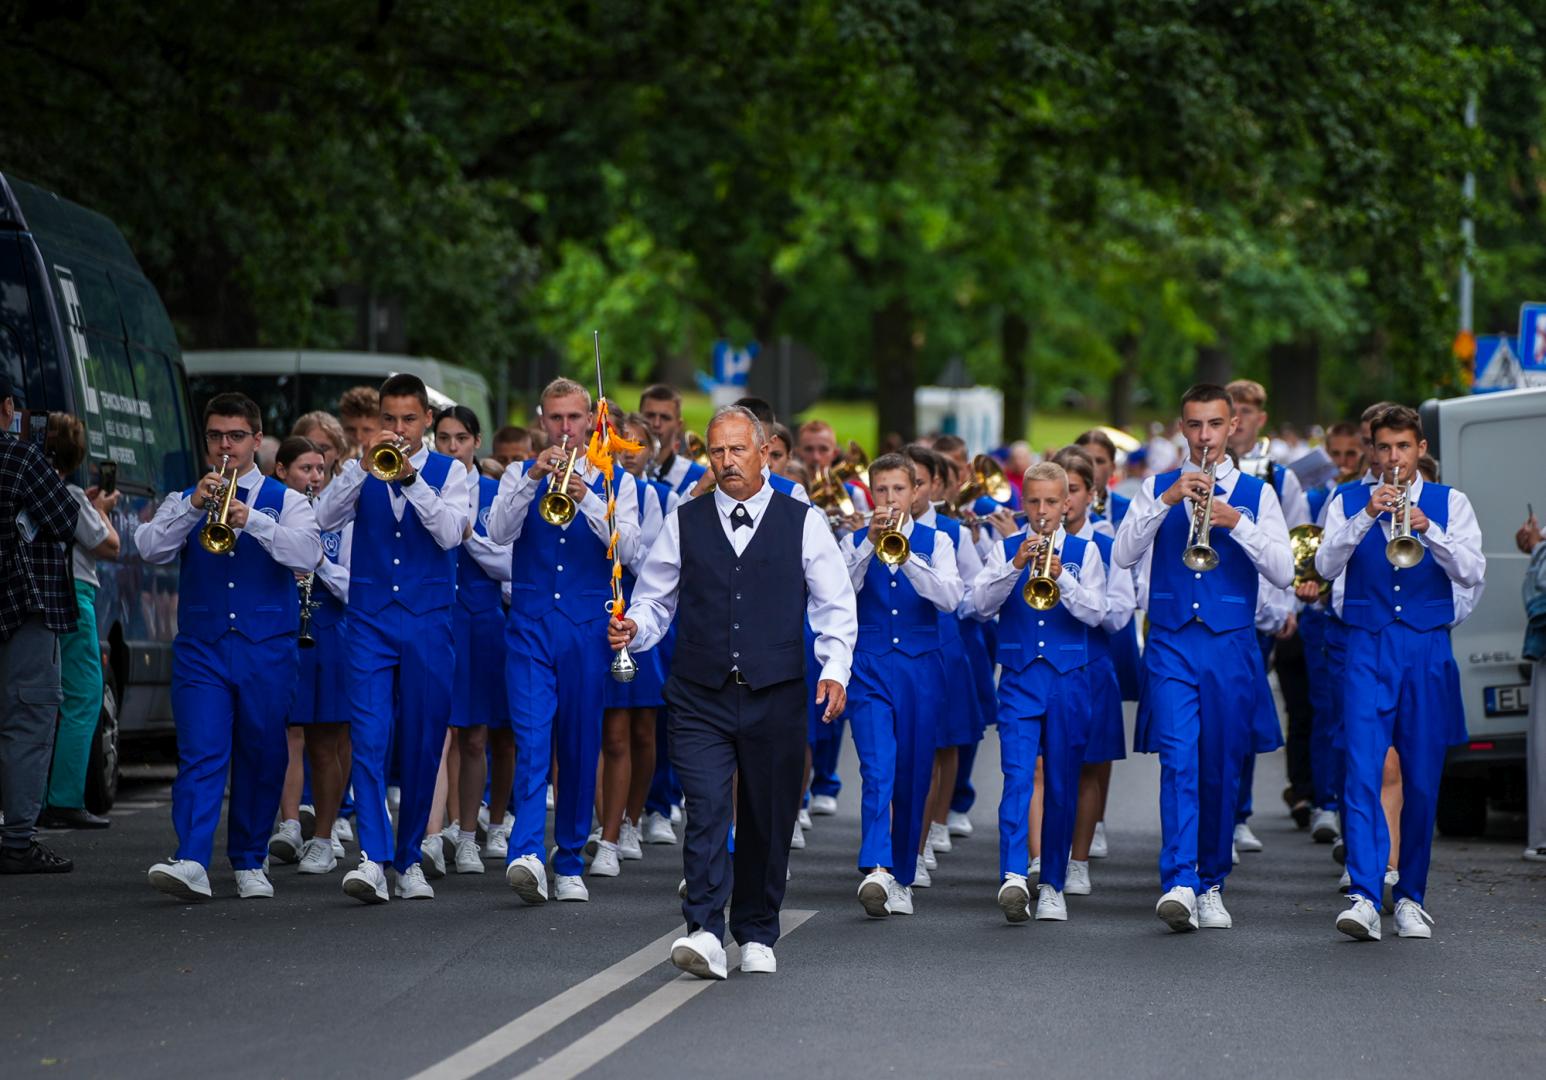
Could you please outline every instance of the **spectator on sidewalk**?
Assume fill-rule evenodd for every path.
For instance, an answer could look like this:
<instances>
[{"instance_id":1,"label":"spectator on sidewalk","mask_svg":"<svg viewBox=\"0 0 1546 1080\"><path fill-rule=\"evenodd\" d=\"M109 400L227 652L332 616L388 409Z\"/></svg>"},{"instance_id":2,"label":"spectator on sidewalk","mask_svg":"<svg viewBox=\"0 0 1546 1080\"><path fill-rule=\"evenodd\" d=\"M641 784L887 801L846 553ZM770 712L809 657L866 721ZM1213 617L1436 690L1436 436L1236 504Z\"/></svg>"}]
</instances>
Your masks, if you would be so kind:
<instances>
[{"instance_id":1,"label":"spectator on sidewalk","mask_svg":"<svg viewBox=\"0 0 1546 1080\"><path fill-rule=\"evenodd\" d=\"M1522 589L1527 621L1527 631L1522 655L1526 661L1533 661L1526 744L1528 787L1527 845L1522 856L1529 861L1546 862L1546 546L1540 524L1532 513L1516 534L1516 544L1530 559Z\"/></svg>"}]
</instances>

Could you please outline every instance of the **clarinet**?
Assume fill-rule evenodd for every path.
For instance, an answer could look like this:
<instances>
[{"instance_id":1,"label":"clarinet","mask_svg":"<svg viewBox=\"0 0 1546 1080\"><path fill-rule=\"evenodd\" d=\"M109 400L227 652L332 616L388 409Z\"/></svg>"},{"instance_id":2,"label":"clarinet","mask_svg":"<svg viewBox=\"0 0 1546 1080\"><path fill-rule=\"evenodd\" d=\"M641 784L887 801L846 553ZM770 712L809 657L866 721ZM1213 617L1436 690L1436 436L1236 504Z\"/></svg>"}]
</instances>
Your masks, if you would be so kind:
<instances>
[{"instance_id":1,"label":"clarinet","mask_svg":"<svg viewBox=\"0 0 1546 1080\"><path fill-rule=\"evenodd\" d=\"M310 630L312 611L319 606L312 598L315 575L313 571L303 576L299 584L299 599L300 613L297 644L301 648L312 648L317 643ZM312 486L308 485L305 494L309 503L314 503L315 495Z\"/></svg>"}]
</instances>

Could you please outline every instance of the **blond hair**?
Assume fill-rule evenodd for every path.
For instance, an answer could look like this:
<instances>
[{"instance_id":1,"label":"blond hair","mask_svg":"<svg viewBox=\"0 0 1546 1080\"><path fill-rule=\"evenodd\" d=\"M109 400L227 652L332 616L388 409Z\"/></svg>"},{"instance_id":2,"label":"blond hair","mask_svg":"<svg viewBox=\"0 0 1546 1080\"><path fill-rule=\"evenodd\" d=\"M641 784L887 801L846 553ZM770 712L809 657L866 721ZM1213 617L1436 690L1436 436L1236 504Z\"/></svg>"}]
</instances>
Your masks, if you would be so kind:
<instances>
[{"instance_id":1,"label":"blond hair","mask_svg":"<svg viewBox=\"0 0 1546 1080\"><path fill-rule=\"evenodd\" d=\"M1036 481L1050 481L1059 484L1066 495L1068 488L1068 474L1062 466L1050 461L1043 461L1032 465L1023 475L1023 483L1027 485Z\"/></svg>"},{"instance_id":2,"label":"blond hair","mask_svg":"<svg viewBox=\"0 0 1546 1080\"><path fill-rule=\"evenodd\" d=\"M1267 400L1267 391L1261 383L1252 380L1238 379L1227 384L1225 388L1234 404L1239 405L1249 405L1261 410L1265 407Z\"/></svg>"},{"instance_id":3,"label":"blond hair","mask_svg":"<svg viewBox=\"0 0 1546 1080\"><path fill-rule=\"evenodd\" d=\"M543 403L554 398L579 395L585 400L588 412L594 407L591 395L584 386L572 379L560 376L554 379L543 389L539 400Z\"/></svg>"}]
</instances>

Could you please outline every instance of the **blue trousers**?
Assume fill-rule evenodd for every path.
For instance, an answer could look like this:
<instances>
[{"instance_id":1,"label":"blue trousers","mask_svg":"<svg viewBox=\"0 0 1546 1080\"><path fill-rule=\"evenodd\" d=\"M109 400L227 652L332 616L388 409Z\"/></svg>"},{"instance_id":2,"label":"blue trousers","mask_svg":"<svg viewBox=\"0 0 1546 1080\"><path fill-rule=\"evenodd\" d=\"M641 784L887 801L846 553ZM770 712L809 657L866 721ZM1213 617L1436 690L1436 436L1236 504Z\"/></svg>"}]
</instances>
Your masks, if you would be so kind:
<instances>
[{"instance_id":1,"label":"blue trousers","mask_svg":"<svg viewBox=\"0 0 1546 1080\"><path fill-rule=\"evenodd\" d=\"M838 769L842 749L844 729L848 715L846 711L823 729L823 737L812 743L812 779L810 789L812 794L835 797L841 792L842 784Z\"/></svg>"},{"instance_id":2,"label":"blue trousers","mask_svg":"<svg viewBox=\"0 0 1546 1080\"><path fill-rule=\"evenodd\" d=\"M506 630L508 653L506 675L511 719L518 752L514 780L515 820L509 840L508 861L529 854L542 858L546 816L545 796L552 756L557 755L554 822L554 842L558 849L552 869L558 875L580 875L583 871L583 848L590 831L601 745L604 690L612 654L606 645L605 614L578 624L558 615L538 623L512 611Z\"/></svg>"},{"instance_id":3,"label":"blue trousers","mask_svg":"<svg viewBox=\"0 0 1546 1080\"><path fill-rule=\"evenodd\" d=\"M1089 724L1090 686L1087 667L1059 674L1046 660L1037 660L1022 671L1003 670L999 681L997 717L1004 782L999 811L1000 875L1029 873L1028 822L1037 755L1043 756L1044 791L1040 881L1063 891L1076 817L1078 784Z\"/></svg>"},{"instance_id":4,"label":"blue trousers","mask_svg":"<svg viewBox=\"0 0 1546 1080\"><path fill-rule=\"evenodd\" d=\"M351 608L346 649L353 753L351 773L362 856L378 862L390 862L400 874L419 861L449 718L455 664L449 607L418 614L394 603L374 614ZM398 751L401 797L395 842L386 800L387 772L394 744Z\"/></svg>"},{"instance_id":5,"label":"blue trousers","mask_svg":"<svg viewBox=\"0 0 1546 1080\"><path fill-rule=\"evenodd\" d=\"M1379 903L1390 852L1389 830L1379 798L1387 750L1393 746L1400 757L1403 789L1400 850L1395 896L1423 904L1439 791L1447 750L1455 736L1454 717L1463 708L1458 696L1458 678L1447 629L1422 632L1396 622L1377 632L1346 626L1346 671L1341 685L1346 746L1346 773L1342 819L1352 893Z\"/></svg>"},{"instance_id":6,"label":"blue trousers","mask_svg":"<svg viewBox=\"0 0 1546 1080\"><path fill-rule=\"evenodd\" d=\"M1236 824L1247 822L1253 811L1254 766L1257 754L1272 751L1283 745L1282 730L1267 672L1275 641L1274 635L1258 632L1256 636L1260 654L1260 662L1256 669L1257 691L1253 715L1256 722L1253 744L1242 765L1236 803Z\"/></svg>"},{"instance_id":7,"label":"blue trousers","mask_svg":"<svg viewBox=\"0 0 1546 1080\"><path fill-rule=\"evenodd\" d=\"M934 761L939 710L943 704L946 675L938 652L915 658L894 651L881 654L859 652L854 657L849 704L852 731L860 763L862 787L860 871L887 866L900 884L911 885L914 879Z\"/></svg>"},{"instance_id":8,"label":"blue trousers","mask_svg":"<svg viewBox=\"0 0 1546 1080\"><path fill-rule=\"evenodd\" d=\"M981 739L959 749L957 774L950 804L951 811L963 814L969 812L975 802L975 790L971 782L971 776Z\"/></svg>"},{"instance_id":9,"label":"blue trousers","mask_svg":"<svg viewBox=\"0 0 1546 1080\"><path fill-rule=\"evenodd\" d=\"M1304 647L1313 718L1310 743L1311 776L1315 803L1318 807L1332 811L1340 810L1345 769L1345 746L1342 735L1340 690L1345 662L1345 630L1323 611L1308 608L1301 614L1299 626Z\"/></svg>"},{"instance_id":10,"label":"blue trousers","mask_svg":"<svg viewBox=\"0 0 1546 1080\"><path fill-rule=\"evenodd\" d=\"M277 812L288 758L285 723L297 679L297 647L291 635L253 643L233 631L210 643L179 634L174 643L172 698L179 764L172 792L172 818L179 839L176 856L209 867L229 770L230 800L226 851L234 870L261 868L267 852L267 840Z\"/></svg>"},{"instance_id":11,"label":"blue trousers","mask_svg":"<svg viewBox=\"0 0 1546 1080\"><path fill-rule=\"evenodd\" d=\"M1186 885L1199 892L1223 883L1231 870L1233 833L1241 768L1252 743L1254 714L1258 684L1254 674L1261 661L1253 628L1216 633L1203 623L1193 621L1175 630L1153 626L1145 650L1145 692L1149 697L1150 737L1161 758L1160 798L1162 845L1159 867L1162 889Z\"/></svg>"}]
</instances>

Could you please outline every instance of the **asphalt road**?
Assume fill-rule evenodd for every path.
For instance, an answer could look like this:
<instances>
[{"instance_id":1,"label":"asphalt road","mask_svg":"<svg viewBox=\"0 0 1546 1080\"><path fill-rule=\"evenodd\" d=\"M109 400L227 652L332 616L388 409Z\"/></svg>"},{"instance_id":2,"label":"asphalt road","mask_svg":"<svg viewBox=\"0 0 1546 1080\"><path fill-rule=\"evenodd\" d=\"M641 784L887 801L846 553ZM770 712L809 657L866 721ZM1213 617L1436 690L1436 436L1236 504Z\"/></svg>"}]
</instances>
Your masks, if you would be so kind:
<instances>
[{"instance_id":1,"label":"asphalt road","mask_svg":"<svg viewBox=\"0 0 1546 1080\"><path fill-rule=\"evenodd\" d=\"M365 908L342 896L339 872L319 879L276 868L274 901L237 901L228 867L213 868L214 903L178 906L144 884L144 870L174 847L164 778L131 784L108 832L55 834L51 841L78 861L72 876L0 879L0 1076L218 1077L437 1076L671 1077L1046 1074L1065 1076L1538 1076L1546 1073L1546 868L1519 860L1518 822L1495 822L1505 838L1437 844L1427 906L1438 922L1432 941L1408 941L1357 944L1334 932L1337 867L1281 810L1282 755L1258 763L1255 828L1268 850L1245 858L1226 889L1235 929L1173 936L1155 919L1158 763L1145 755L1117 765L1108 820L1112 857L1093 863L1094 895L1071 898L1068 923L1008 926L995 905L997 749L991 733L978 762L977 833L943 858L932 889L917 892L917 916L870 923L856 903L857 769L850 748L838 818L818 818L806 851L795 853L777 976L739 976L711 984L676 976L665 945L679 930L680 848L652 847L619 878L591 883L592 902L524 908L496 871L441 880L436 901Z\"/></svg>"}]
</instances>

